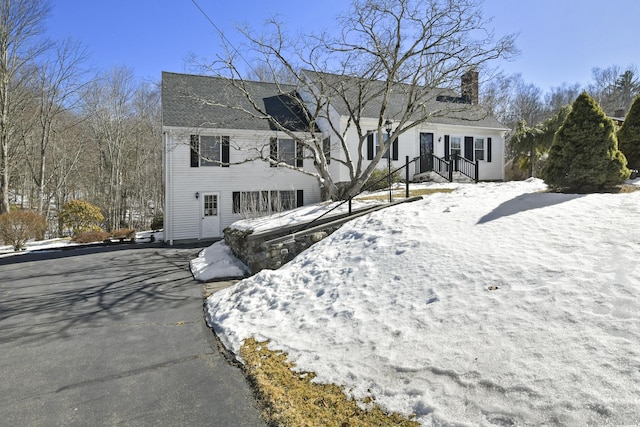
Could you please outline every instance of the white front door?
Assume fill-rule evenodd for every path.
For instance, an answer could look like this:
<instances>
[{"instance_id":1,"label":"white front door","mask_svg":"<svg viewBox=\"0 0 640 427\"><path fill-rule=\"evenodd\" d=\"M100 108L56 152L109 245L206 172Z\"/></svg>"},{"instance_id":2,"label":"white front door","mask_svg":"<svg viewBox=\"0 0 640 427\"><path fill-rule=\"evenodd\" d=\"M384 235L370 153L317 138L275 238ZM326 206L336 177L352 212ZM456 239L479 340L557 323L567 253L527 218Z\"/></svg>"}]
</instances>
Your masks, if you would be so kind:
<instances>
[{"instance_id":1,"label":"white front door","mask_svg":"<svg viewBox=\"0 0 640 427\"><path fill-rule=\"evenodd\" d=\"M200 238L203 239L216 237L220 237L220 227L219 204L219 193L203 193L201 200L201 229Z\"/></svg>"}]
</instances>

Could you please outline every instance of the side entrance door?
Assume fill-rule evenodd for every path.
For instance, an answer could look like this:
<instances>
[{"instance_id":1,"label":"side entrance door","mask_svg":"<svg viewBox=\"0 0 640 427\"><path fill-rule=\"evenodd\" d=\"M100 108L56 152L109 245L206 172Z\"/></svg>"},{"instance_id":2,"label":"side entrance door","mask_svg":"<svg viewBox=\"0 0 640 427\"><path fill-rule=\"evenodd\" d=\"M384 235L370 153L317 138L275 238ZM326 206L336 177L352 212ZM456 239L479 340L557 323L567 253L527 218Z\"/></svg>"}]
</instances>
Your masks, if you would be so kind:
<instances>
[{"instance_id":1,"label":"side entrance door","mask_svg":"<svg viewBox=\"0 0 640 427\"><path fill-rule=\"evenodd\" d=\"M219 203L219 193L203 193L201 200L201 223L200 238L203 239L216 237L220 237L220 226Z\"/></svg>"},{"instance_id":2,"label":"side entrance door","mask_svg":"<svg viewBox=\"0 0 640 427\"><path fill-rule=\"evenodd\" d=\"M433 160L432 153L433 155L434 134L432 133L420 133L420 173L428 172L433 170Z\"/></svg>"}]
</instances>

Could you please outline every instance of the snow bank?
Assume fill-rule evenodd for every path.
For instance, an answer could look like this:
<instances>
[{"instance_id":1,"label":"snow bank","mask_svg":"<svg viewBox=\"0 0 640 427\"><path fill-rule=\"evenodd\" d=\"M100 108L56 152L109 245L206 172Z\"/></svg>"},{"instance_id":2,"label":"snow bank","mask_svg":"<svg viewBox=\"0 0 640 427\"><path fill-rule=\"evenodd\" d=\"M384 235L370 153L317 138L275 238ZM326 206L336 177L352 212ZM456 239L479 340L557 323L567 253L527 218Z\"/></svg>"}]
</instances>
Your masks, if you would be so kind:
<instances>
[{"instance_id":1,"label":"snow bank","mask_svg":"<svg viewBox=\"0 0 640 427\"><path fill-rule=\"evenodd\" d=\"M451 194L434 194L419 202L388 208L354 220L277 271L264 271L208 298L206 316L226 346L237 354L243 338L270 339L270 348L285 350L300 369L317 372L317 381L341 384L358 400L371 395L382 407L408 415L415 414L422 425L640 425L640 193L576 195L544 193L545 186L539 179L520 182L463 186Z\"/></svg>"},{"instance_id":2,"label":"snow bank","mask_svg":"<svg viewBox=\"0 0 640 427\"><path fill-rule=\"evenodd\" d=\"M217 278L244 277L250 273L249 268L232 254L231 249L226 245L224 241L219 241L201 251L198 257L190 261L190 267L195 279L201 281L209 281Z\"/></svg>"}]
</instances>

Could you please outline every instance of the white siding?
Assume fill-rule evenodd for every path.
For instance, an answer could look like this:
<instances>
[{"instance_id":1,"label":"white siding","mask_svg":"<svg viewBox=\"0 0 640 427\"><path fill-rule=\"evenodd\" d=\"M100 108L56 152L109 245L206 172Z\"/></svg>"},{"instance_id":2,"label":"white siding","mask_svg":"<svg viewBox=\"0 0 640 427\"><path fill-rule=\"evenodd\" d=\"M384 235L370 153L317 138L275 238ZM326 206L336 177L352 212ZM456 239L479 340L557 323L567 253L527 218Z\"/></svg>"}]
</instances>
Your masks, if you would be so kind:
<instances>
[{"instance_id":1,"label":"white siding","mask_svg":"<svg viewBox=\"0 0 640 427\"><path fill-rule=\"evenodd\" d=\"M196 199L196 193L219 193L220 236L223 229L243 217L233 213L232 192L304 190L304 204L316 203L322 200L317 178L280 167L275 168L260 160L223 167L190 167L190 134L213 135L225 135L230 137L230 163L240 163L252 154L252 150L262 147L268 154L270 137L288 138L283 134L272 132L225 130L216 131L173 128L165 128L165 238L171 243L175 240L199 239L201 223L200 200ZM504 129L486 129L470 126L447 126L434 124L412 129L399 136L398 160L391 162L394 169L404 165L406 156L411 160L419 155L419 136L421 132L434 133L434 151L437 156L444 157L444 147L445 135L463 137L468 136L485 138L485 151L488 137L492 138L492 161L487 163L487 155L479 164L479 180L504 180ZM329 167L336 182L349 180L347 168L334 161ZM358 154L358 139L356 131L352 126L347 135L347 140L352 158L357 162ZM367 119L362 122L363 130L376 130L377 120ZM332 134L332 156L337 156L340 152L337 136ZM363 168L368 165L366 143L362 146ZM388 161L382 158L377 168L385 169ZM312 170L311 160L305 159L305 168ZM413 164L410 168L410 178L416 170ZM344 117L340 121L343 127L347 124ZM344 152L339 155L344 159Z\"/></svg>"},{"instance_id":2,"label":"white siding","mask_svg":"<svg viewBox=\"0 0 640 427\"><path fill-rule=\"evenodd\" d=\"M241 162L251 155L251 151L241 151L233 148L240 146L248 148L264 145L268 151L270 137L276 133L237 131L199 131L185 129L165 128L166 168L165 184L166 188L165 227L165 239L170 242L177 240L196 239L200 238L200 202L196 197L196 193L220 193L218 210L221 222L221 231L242 217L233 213L232 192L237 191L267 191L304 190L304 204L316 203L321 200L319 185L314 177L282 168L271 167L268 163L258 160L226 167L215 166L201 167L191 167L190 156L190 134L215 135L230 135L230 163ZM304 160L310 165L311 160ZM279 137L286 138L281 133Z\"/></svg>"},{"instance_id":3,"label":"white siding","mask_svg":"<svg viewBox=\"0 0 640 427\"><path fill-rule=\"evenodd\" d=\"M419 156L419 149L420 133L434 133L434 153L439 157L445 157L445 135L462 137L462 149L464 150L464 137L485 138L485 159L479 161L479 180L504 180L504 129L491 129L469 126L447 126L435 124L426 124L422 126L411 129L399 136L398 155L398 161L392 160L392 168L395 169L405 164L407 155L410 161ZM358 138L356 129L352 127L347 134L347 139L353 159L357 161ZM373 119L362 119L362 131L377 129L377 121ZM492 156L491 163L487 161L487 138L492 138ZM363 168L368 165L366 143L362 146ZM383 169L387 167L387 158L382 158L376 168ZM338 176L343 180L348 179L347 169L343 166L341 172ZM410 165L410 177L414 177L415 165Z\"/></svg>"}]
</instances>

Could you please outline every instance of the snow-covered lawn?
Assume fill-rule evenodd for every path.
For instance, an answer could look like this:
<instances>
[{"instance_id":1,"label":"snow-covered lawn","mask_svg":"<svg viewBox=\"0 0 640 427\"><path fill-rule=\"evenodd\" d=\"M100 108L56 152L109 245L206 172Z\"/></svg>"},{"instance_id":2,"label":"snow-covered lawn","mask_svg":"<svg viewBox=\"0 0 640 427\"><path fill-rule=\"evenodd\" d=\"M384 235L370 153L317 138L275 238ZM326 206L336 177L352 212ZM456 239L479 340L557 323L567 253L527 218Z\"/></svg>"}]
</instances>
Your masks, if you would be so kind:
<instances>
[{"instance_id":1,"label":"snow-covered lawn","mask_svg":"<svg viewBox=\"0 0 640 427\"><path fill-rule=\"evenodd\" d=\"M251 336L271 342L270 348L286 351L300 370L317 372L317 381L340 384L357 399L372 397L385 409L415 416L422 425L576 425L640 425L640 193L575 195L544 193L544 182L533 179L525 182L466 185L449 194L434 194L418 202L388 208L354 220L277 271L263 271L207 298L207 318L226 346L237 354L243 339Z\"/></svg>"}]
</instances>

